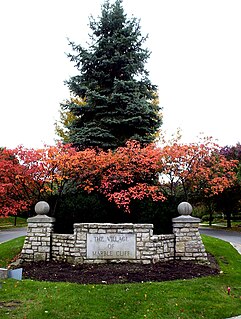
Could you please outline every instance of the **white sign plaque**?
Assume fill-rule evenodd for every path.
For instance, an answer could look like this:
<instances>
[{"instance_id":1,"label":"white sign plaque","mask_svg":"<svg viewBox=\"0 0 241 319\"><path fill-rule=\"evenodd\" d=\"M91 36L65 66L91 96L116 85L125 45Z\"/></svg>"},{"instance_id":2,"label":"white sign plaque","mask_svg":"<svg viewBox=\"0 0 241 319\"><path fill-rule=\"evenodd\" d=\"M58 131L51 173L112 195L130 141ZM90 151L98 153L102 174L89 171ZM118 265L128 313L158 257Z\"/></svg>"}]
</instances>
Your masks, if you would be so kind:
<instances>
[{"instance_id":1,"label":"white sign plaque","mask_svg":"<svg viewBox=\"0 0 241 319\"><path fill-rule=\"evenodd\" d=\"M133 234L107 233L109 234L87 234L87 258L90 259L136 259L136 236L137 235Z\"/></svg>"}]
</instances>

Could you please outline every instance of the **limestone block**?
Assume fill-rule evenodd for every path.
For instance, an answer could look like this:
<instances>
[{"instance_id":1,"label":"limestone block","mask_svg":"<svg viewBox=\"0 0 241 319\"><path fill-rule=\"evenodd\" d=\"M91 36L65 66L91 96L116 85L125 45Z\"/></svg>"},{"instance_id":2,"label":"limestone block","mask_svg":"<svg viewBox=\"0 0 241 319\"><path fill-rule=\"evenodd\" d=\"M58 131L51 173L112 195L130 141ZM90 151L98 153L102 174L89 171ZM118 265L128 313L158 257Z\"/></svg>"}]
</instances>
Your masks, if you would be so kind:
<instances>
[{"instance_id":1,"label":"limestone block","mask_svg":"<svg viewBox=\"0 0 241 319\"><path fill-rule=\"evenodd\" d=\"M148 228L149 229L153 229L154 225L152 224L134 224L134 228L138 228L136 229L140 228L144 229Z\"/></svg>"},{"instance_id":2,"label":"limestone block","mask_svg":"<svg viewBox=\"0 0 241 319\"><path fill-rule=\"evenodd\" d=\"M46 246L50 247L50 241L48 242L41 242L41 246Z\"/></svg>"},{"instance_id":3,"label":"limestone block","mask_svg":"<svg viewBox=\"0 0 241 319\"><path fill-rule=\"evenodd\" d=\"M150 264L151 262L151 260L142 260L142 263L145 264Z\"/></svg>"},{"instance_id":4,"label":"limestone block","mask_svg":"<svg viewBox=\"0 0 241 319\"><path fill-rule=\"evenodd\" d=\"M47 234L44 232L38 232L34 233L34 235L35 239L37 237L41 237L39 239L41 240L42 237L47 237Z\"/></svg>"},{"instance_id":5,"label":"limestone block","mask_svg":"<svg viewBox=\"0 0 241 319\"><path fill-rule=\"evenodd\" d=\"M28 229L26 239L30 237L34 236L32 231L29 231Z\"/></svg>"},{"instance_id":6,"label":"limestone block","mask_svg":"<svg viewBox=\"0 0 241 319\"><path fill-rule=\"evenodd\" d=\"M144 241L149 241L150 239L150 237L149 233L143 233L141 238L143 242Z\"/></svg>"},{"instance_id":7,"label":"limestone block","mask_svg":"<svg viewBox=\"0 0 241 319\"><path fill-rule=\"evenodd\" d=\"M38 252L41 253L45 253L49 252L50 248L47 246L45 247L41 246L39 247L38 248Z\"/></svg>"},{"instance_id":8,"label":"limestone block","mask_svg":"<svg viewBox=\"0 0 241 319\"><path fill-rule=\"evenodd\" d=\"M70 248L69 250L71 253L75 253L77 251L76 248Z\"/></svg>"},{"instance_id":9,"label":"limestone block","mask_svg":"<svg viewBox=\"0 0 241 319\"><path fill-rule=\"evenodd\" d=\"M117 233L118 232L120 232L122 234L134 233L134 230L132 229L118 229Z\"/></svg>"},{"instance_id":10,"label":"limestone block","mask_svg":"<svg viewBox=\"0 0 241 319\"><path fill-rule=\"evenodd\" d=\"M193 257L202 257L204 255L202 253L196 252L194 254L193 252Z\"/></svg>"},{"instance_id":11,"label":"limestone block","mask_svg":"<svg viewBox=\"0 0 241 319\"><path fill-rule=\"evenodd\" d=\"M48 237L42 237L41 240L41 242L50 242L50 238Z\"/></svg>"},{"instance_id":12,"label":"limestone block","mask_svg":"<svg viewBox=\"0 0 241 319\"><path fill-rule=\"evenodd\" d=\"M47 259L47 257L45 253L35 253L34 256L34 261L46 261Z\"/></svg>"},{"instance_id":13,"label":"limestone block","mask_svg":"<svg viewBox=\"0 0 241 319\"><path fill-rule=\"evenodd\" d=\"M143 257L148 258L150 258L154 255L150 253L150 252L146 250L142 252L142 257L145 258Z\"/></svg>"},{"instance_id":14,"label":"limestone block","mask_svg":"<svg viewBox=\"0 0 241 319\"><path fill-rule=\"evenodd\" d=\"M83 248L86 248L86 242L78 242L80 243L76 243L74 247L77 248L81 248L79 249Z\"/></svg>"},{"instance_id":15,"label":"limestone block","mask_svg":"<svg viewBox=\"0 0 241 319\"><path fill-rule=\"evenodd\" d=\"M164 253L163 249L157 248L156 251L157 255L158 253L159 255Z\"/></svg>"},{"instance_id":16,"label":"limestone block","mask_svg":"<svg viewBox=\"0 0 241 319\"><path fill-rule=\"evenodd\" d=\"M165 243L163 247L164 254L165 253L167 253L169 249L168 250L168 245Z\"/></svg>"},{"instance_id":17,"label":"limestone block","mask_svg":"<svg viewBox=\"0 0 241 319\"><path fill-rule=\"evenodd\" d=\"M34 250L32 249L27 249L23 251L27 254L33 254L34 252Z\"/></svg>"},{"instance_id":18,"label":"limestone block","mask_svg":"<svg viewBox=\"0 0 241 319\"><path fill-rule=\"evenodd\" d=\"M35 227L37 228L34 228L32 232L35 234L38 233L43 233L44 232L45 233L46 232L46 228L44 227L45 228L39 227Z\"/></svg>"},{"instance_id":19,"label":"limestone block","mask_svg":"<svg viewBox=\"0 0 241 319\"><path fill-rule=\"evenodd\" d=\"M89 229L89 233L90 233L94 234L92 233L98 233L98 229Z\"/></svg>"},{"instance_id":20,"label":"limestone block","mask_svg":"<svg viewBox=\"0 0 241 319\"><path fill-rule=\"evenodd\" d=\"M189 233L190 229L191 228L183 228L181 229L182 233Z\"/></svg>"},{"instance_id":21,"label":"limestone block","mask_svg":"<svg viewBox=\"0 0 241 319\"><path fill-rule=\"evenodd\" d=\"M32 245L30 244L24 244L24 248L27 249L31 249L32 247Z\"/></svg>"},{"instance_id":22,"label":"limestone block","mask_svg":"<svg viewBox=\"0 0 241 319\"><path fill-rule=\"evenodd\" d=\"M37 240L37 237L28 237L29 242L31 242Z\"/></svg>"},{"instance_id":23,"label":"limestone block","mask_svg":"<svg viewBox=\"0 0 241 319\"><path fill-rule=\"evenodd\" d=\"M38 226L38 225L39 224L35 223L28 222L28 229L32 230L30 229L35 228L39 227Z\"/></svg>"},{"instance_id":24,"label":"limestone block","mask_svg":"<svg viewBox=\"0 0 241 319\"><path fill-rule=\"evenodd\" d=\"M141 228L143 229L138 229L138 232L143 233L149 233L150 235L150 229L148 228ZM134 231L135 231L135 230L134 229Z\"/></svg>"},{"instance_id":25,"label":"limestone block","mask_svg":"<svg viewBox=\"0 0 241 319\"><path fill-rule=\"evenodd\" d=\"M199 232L198 232L191 230L189 232L189 236L196 238L200 237L199 236Z\"/></svg>"},{"instance_id":26,"label":"limestone block","mask_svg":"<svg viewBox=\"0 0 241 319\"><path fill-rule=\"evenodd\" d=\"M83 257L75 257L73 261L73 264L78 265L78 264L82 264L84 260L83 261Z\"/></svg>"},{"instance_id":27,"label":"limestone block","mask_svg":"<svg viewBox=\"0 0 241 319\"><path fill-rule=\"evenodd\" d=\"M105 234L106 233L106 229L100 228L97 230L97 233L101 234Z\"/></svg>"},{"instance_id":28,"label":"limestone block","mask_svg":"<svg viewBox=\"0 0 241 319\"><path fill-rule=\"evenodd\" d=\"M111 229L113 228L109 229L106 229L106 233L117 233L117 229Z\"/></svg>"},{"instance_id":29,"label":"limestone block","mask_svg":"<svg viewBox=\"0 0 241 319\"><path fill-rule=\"evenodd\" d=\"M151 242L146 242L145 245L145 247L150 249L154 247L154 244Z\"/></svg>"},{"instance_id":30,"label":"limestone block","mask_svg":"<svg viewBox=\"0 0 241 319\"><path fill-rule=\"evenodd\" d=\"M81 233L77 234L77 240L80 241L84 241L88 238L87 237L86 233Z\"/></svg>"},{"instance_id":31,"label":"limestone block","mask_svg":"<svg viewBox=\"0 0 241 319\"><path fill-rule=\"evenodd\" d=\"M182 242L177 242L176 245L176 251L178 252L182 251L181 252L185 251L185 244Z\"/></svg>"},{"instance_id":32,"label":"limestone block","mask_svg":"<svg viewBox=\"0 0 241 319\"><path fill-rule=\"evenodd\" d=\"M141 255L140 251L136 251L136 258L139 259L140 259Z\"/></svg>"}]
</instances>

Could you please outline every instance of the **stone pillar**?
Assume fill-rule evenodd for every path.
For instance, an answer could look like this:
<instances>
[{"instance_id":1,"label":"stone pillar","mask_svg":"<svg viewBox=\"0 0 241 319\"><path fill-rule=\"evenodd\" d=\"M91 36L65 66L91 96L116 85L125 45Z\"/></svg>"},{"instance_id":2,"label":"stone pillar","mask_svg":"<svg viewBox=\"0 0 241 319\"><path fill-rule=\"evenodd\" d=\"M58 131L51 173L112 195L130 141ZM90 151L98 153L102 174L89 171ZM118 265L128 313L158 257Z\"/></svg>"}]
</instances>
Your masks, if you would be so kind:
<instances>
[{"instance_id":1,"label":"stone pillar","mask_svg":"<svg viewBox=\"0 0 241 319\"><path fill-rule=\"evenodd\" d=\"M37 216L27 219L28 224L28 228L27 233L21 255L21 261L49 261L51 258L52 234L53 230L53 225L55 221L55 218L48 217L47 215L49 211L49 204L43 201L39 201L35 206L35 211Z\"/></svg>"},{"instance_id":2,"label":"stone pillar","mask_svg":"<svg viewBox=\"0 0 241 319\"><path fill-rule=\"evenodd\" d=\"M199 228L200 218L195 218L191 216L192 211L192 207L188 202L183 202L178 205L178 211L180 216L172 219L173 225L173 232L175 236L175 260L191 260L202 261L207 262L207 256L198 228Z\"/></svg>"}]
</instances>

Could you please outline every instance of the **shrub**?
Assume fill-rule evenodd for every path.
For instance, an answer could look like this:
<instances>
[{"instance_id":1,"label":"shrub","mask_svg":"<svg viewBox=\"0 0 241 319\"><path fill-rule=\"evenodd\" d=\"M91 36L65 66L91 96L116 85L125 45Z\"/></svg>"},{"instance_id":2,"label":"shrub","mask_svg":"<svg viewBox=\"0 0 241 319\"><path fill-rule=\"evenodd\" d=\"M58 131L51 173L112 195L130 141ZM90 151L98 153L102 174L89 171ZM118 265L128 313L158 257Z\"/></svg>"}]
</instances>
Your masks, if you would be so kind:
<instances>
[{"instance_id":1,"label":"shrub","mask_svg":"<svg viewBox=\"0 0 241 319\"><path fill-rule=\"evenodd\" d=\"M109 202L103 195L96 193L89 194L81 190L80 190L63 195L59 201L54 217L56 216L55 231L59 233L69 233L73 232L73 223L87 223L91 222L102 223L150 223L154 224L154 233L159 234L172 233L172 218L177 216L177 206L180 201L179 199L170 197L164 202L155 202L148 198L141 200L132 200L130 207L132 213L128 213L119 208L113 203Z\"/></svg>"}]
</instances>

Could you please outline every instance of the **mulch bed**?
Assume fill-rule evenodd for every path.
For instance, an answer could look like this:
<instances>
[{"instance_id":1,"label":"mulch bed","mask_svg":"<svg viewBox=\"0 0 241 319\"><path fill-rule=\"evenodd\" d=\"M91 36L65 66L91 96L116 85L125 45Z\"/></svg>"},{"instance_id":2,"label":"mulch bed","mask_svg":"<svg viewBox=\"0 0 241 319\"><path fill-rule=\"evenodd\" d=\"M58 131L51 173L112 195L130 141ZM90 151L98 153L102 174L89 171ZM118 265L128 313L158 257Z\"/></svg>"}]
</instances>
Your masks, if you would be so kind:
<instances>
[{"instance_id":1,"label":"mulch bed","mask_svg":"<svg viewBox=\"0 0 241 319\"><path fill-rule=\"evenodd\" d=\"M84 264L75 266L67 263L59 262L46 262L26 263L22 265L23 269L23 275L25 279L33 279L42 281L63 282L70 282L84 284L108 284L119 283L156 282L167 281L181 279L189 279L206 276L215 275L219 273L220 269L212 256L209 256L210 265L208 265L191 262L178 261L166 262L160 262L155 264L145 265L141 264L121 263L115 264L111 263L101 264Z\"/></svg>"}]
</instances>

